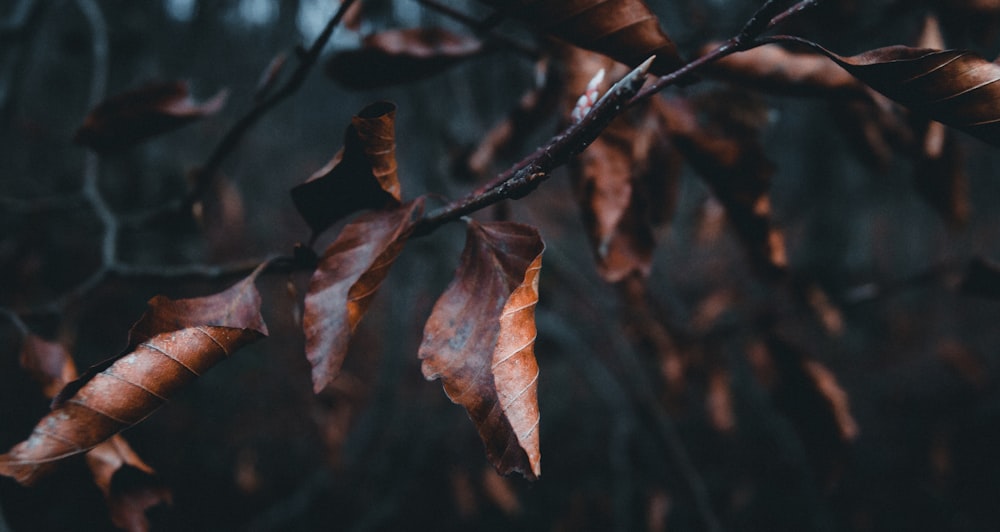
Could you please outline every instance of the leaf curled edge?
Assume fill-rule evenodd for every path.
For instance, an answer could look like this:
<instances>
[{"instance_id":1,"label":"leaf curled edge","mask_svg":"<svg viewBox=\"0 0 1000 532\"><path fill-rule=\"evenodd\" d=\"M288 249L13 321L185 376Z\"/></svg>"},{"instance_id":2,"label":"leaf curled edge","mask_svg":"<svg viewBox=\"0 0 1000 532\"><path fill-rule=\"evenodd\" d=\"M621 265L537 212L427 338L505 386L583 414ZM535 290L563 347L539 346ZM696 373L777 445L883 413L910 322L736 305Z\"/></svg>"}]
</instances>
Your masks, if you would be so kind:
<instances>
[{"instance_id":1,"label":"leaf curled edge","mask_svg":"<svg viewBox=\"0 0 1000 532\"><path fill-rule=\"evenodd\" d=\"M963 50L940 50L902 46L892 46L871 50L852 57L844 57L808 40L784 36L774 40L805 44L826 55L854 76L882 94L920 115L960 129L994 146L1000 147L1000 85L1000 65L989 61L975 53Z\"/></svg>"},{"instance_id":2,"label":"leaf curled edge","mask_svg":"<svg viewBox=\"0 0 1000 532\"><path fill-rule=\"evenodd\" d=\"M149 301L149 309L132 328L128 346L123 354L92 367L80 378L66 385L53 402L52 411L40 420L29 437L0 457L0 473L28 486L52 470L59 461L88 451L123 430L143 420L164 403L178 390L241 347L266 335L267 331L260 313L260 297L253 283L265 265L261 265L248 277L225 291L207 297L173 300L159 295Z\"/></svg>"},{"instance_id":3,"label":"leaf curled edge","mask_svg":"<svg viewBox=\"0 0 1000 532\"><path fill-rule=\"evenodd\" d=\"M423 212L423 199L418 199L394 209L364 213L346 226L325 252L311 278L305 301L303 325L306 341L306 355L312 366L312 378L315 392L320 392L337 377L346 355L350 338L391 266L400 253L413 227L414 220Z\"/></svg>"},{"instance_id":4,"label":"leaf curled edge","mask_svg":"<svg viewBox=\"0 0 1000 532\"><path fill-rule=\"evenodd\" d=\"M317 171L304 182L290 190L295 207L314 233L319 233L346 216L359 210L399 206L401 198L401 187L398 177L395 153L395 104L385 101L378 101L367 106L354 116L344 135L344 147L322 168Z\"/></svg>"},{"instance_id":5,"label":"leaf curled edge","mask_svg":"<svg viewBox=\"0 0 1000 532\"><path fill-rule=\"evenodd\" d=\"M536 334L534 311L538 298L538 277L544 245L535 228L511 222L478 223L472 220L468 227L466 245L453 281L438 300L425 326L424 336L419 352L424 375L428 380L441 379L446 394L454 403L462 405L476 425L491 464L502 474L519 473L529 480L535 480L540 474L540 447L537 429L540 417L537 400L538 368L533 349Z\"/></svg>"}]
</instances>

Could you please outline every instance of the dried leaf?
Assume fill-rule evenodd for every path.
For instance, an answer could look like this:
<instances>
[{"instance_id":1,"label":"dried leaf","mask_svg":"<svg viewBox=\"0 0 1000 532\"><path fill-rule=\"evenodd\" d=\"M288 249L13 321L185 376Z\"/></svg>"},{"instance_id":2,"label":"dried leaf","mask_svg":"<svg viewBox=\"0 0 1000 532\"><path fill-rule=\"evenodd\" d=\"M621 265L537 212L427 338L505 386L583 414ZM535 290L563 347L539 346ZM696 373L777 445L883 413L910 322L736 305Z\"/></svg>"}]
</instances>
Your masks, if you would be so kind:
<instances>
[{"instance_id":1,"label":"dried leaf","mask_svg":"<svg viewBox=\"0 0 1000 532\"><path fill-rule=\"evenodd\" d=\"M725 208L733 228L748 251L752 263L763 275L774 276L783 271L787 264L783 234L772 225L769 195L770 180L774 170L753 130L744 130L736 124L702 123L694 103L688 100L673 99L669 101L657 100L659 112L678 149L707 183L718 200Z\"/></svg>"},{"instance_id":2,"label":"dried leaf","mask_svg":"<svg viewBox=\"0 0 1000 532\"><path fill-rule=\"evenodd\" d=\"M569 168L576 195L601 276L608 282L619 282L633 273L648 277L651 269L657 231L671 219L676 201L681 160L670 143L653 105L644 102L614 120L584 152L570 162ZM576 66L568 77L563 109L566 116L587 82L601 68L611 69L615 64L590 52L579 50L569 56L570 64Z\"/></svg>"},{"instance_id":3,"label":"dried leaf","mask_svg":"<svg viewBox=\"0 0 1000 532\"><path fill-rule=\"evenodd\" d=\"M174 130L220 110L227 99L227 93L224 89L203 104L196 104L190 97L187 83L183 81L149 83L136 89L112 97L99 104L85 117L83 125L75 132L74 142L100 153L108 153L128 148L148 138Z\"/></svg>"},{"instance_id":4,"label":"dried leaf","mask_svg":"<svg viewBox=\"0 0 1000 532\"><path fill-rule=\"evenodd\" d=\"M389 268L401 252L416 219L423 211L423 201L419 199L394 209L365 213L346 226L325 252L312 276L306 296L303 323L306 341L306 355L312 365L312 379L317 394L337 377L346 355L350 338L367 309L378 288L388 273Z\"/></svg>"},{"instance_id":5,"label":"dried leaf","mask_svg":"<svg viewBox=\"0 0 1000 532\"><path fill-rule=\"evenodd\" d=\"M540 475L539 414L537 399L538 368L533 347L536 334L533 311L538 299L538 278L544 246L535 228L511 222L480 223L470 220L465 248L453 281L436 303L424 330L424 337L419 351L424 376L429 380L440 378L448 398L465 408L478 429L490 461L501 474L519 473L533 481Z\"/></svg>"},{"instance_id":6,"label":"dried leaf","mask_svg":"<svg viewBox=\"0 0 1000 532\"><path fill-rule=\"evenodd\" d=\"M312 175L307 181L291 189L292 198L297 209L315 233L319 233L347 215L359 210L399 205L401 189L397 173L394 126L396 106L390 102L380 101L367 106L353 118L345 133L345 147L325 166Z\"/></svg>"},{"instance_id":7,"label":"dried leaf","mask_svg":"<svg viewBox=\"0 0 1000 532\"><path fill-rule=\"evenodd\" d=\"M1000 146L1000 84L994 82L1000 79L1000 65L993 63L970 51L954 50L940 50L894 46L876 49L851 57L842 57L814 43L800 39L794 39L812 47L828 56L857 78L891 99L905 106L916 114L960 129L994 146Z\"/></svg>"},{"instance_id":8,"label":"dried leaf","mask_svg":"<svg viewBox=\"0 0 1000 532\"><path fill-rule=\"evenodd\" d=\"M123 354L90 368L82 377L66 385L53 402L53 411L38 423L29 438L0 457L0 474L12 477L22 484L29 485L57 465L60 460L86 452L121 431L139 422L152 413L182 387L241 347L266 335L266 327L260 314L260 297L254 285L255 279L263 269L263 265L244 280L223 292L202 298L172 300L160 295L149 301L149 309L130 331L128 346Z\"/></svg>"},{"instance_id":9,"label":"dried leaf","mask_svg":"<svg viewBox=\"0 0 1000 532\"><path fill-rule=\"evenodd\" d=\"M642 0L481 0L503 13L526 22L541 31L585 49L603 54L634 68L654 54L657 58L649 70L658 76L669 73L683 64L674 44L663 31L656 17Z\"/></svg>"},{"instance_id":10,"label":"dried leaf","mask_svg":"<svg viewBox=\"0 0 1000 532\"><path fill-rule=\"evenodd\" d=\"M170 490L160 484L153 469L140 458L120 434L116 434L87 452L86 461L93 474L95 483L105 496L113 522L118 528L133 531L146 531L149 527L145 512L148 508L164 503L171 504L172 498ZM52 398L68 383L77 377L77 370L71 357L64 347L57 343L46 341L34 335L30 335L25 338L21 354L21 364L43 388L47 397ZM125 469L130 480L124 487L121 482L114 482L115 477Z\"/></svg>"},{"instance_id":11,"label":"dried leaf","mask_svg":"<svg viewBox=\"0 0 1000 532\"><path fill-rule=\"evenodd\" d=\"M772 358L777 375L777 379L771 391L777 409L785 414L801 438L814 467L826 483L833 482L838 476L845 460L848 446L858 435L859 429L850 411L848 397L831 371L798 349L771 333L766 340L766 348Z\"/></svg>"},{"instance_id":12,"label":"dried leaf","mask_svg":"<svg viewBox=\"0 0 1000 532\"><path fill-rule=\"evenodd\" d=\"M921 197L950 224L955 227L961 227L969 220L970 206L968 195L968 179L965 161L961 148L952 133L934 126L940 126L939 122L930 122L926 130L923 154L914 162L914 188ZM940 131L943 136L940 140L932 138Z\"/></svg>"},{"instance_id":13,"label":"dried leaf","mask_svg":"<svg viewBox=\"0 0 1000 532\"><path fill-rule=\"evenodd\" d=\"M361 90L407 83L435 75L459 63L488 51L481 41L473 37L456 34L440 28L414 28L382 31L365 37L360 49L344 51L333 54L326 64L325 70L328 76L347 88Z\"/></svg>"}]
</instances>

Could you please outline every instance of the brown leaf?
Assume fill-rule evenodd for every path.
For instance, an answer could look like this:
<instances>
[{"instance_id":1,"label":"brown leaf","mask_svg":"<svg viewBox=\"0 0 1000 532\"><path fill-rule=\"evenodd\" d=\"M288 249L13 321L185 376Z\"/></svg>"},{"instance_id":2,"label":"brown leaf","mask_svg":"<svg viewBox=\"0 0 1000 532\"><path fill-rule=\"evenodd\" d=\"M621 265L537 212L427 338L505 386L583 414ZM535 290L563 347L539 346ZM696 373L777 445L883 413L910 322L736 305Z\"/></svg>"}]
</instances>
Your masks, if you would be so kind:
<instances>
[{"instance_id":1,"label":"brown leaf","mask_svg":"<svg viewBox=\"0 0 1000 532\"><path fill-rule=\"evenodd\" d=\"M413 222L423 211L423 199L418 199L394 209L365 213L346 226L325 252L311 278L305 301L303 324L306 340L306 355L312 365L312 379L317 394L337 377L346 355L350 338L391 266L401 251L413 227Z\"/></svg>"},{"instance_id":2,"label":"brown leaf","mask_svg":"<svg viewBox=\"0 0 1000 532\"><path fill-rule=\"evenodd\" d=\"M29 438L0 457L0 474L12 477L27 486L52 469L60 460L86 452L121 431L139 422L153 412L182 387L241 347L266 335L266 327L260 314L260 297L254 285L255 279L263 269L263 265L252 274L224 292L200 298L175 300L160 295L149 301L149 309L130 331L128 346L123 354L92 367L80 378L67 384L53 401L53 410L38 423Z\"/></svg>"},{"instance_id":3,"label":"brown leaf","mask_svg":"<svg viewBox=\"0 0 1000 532\"><path fill-rule=\"evenodd\" d=\"M74 142L100 153L108 153L128 148L148 138L174 130L220 110L227 99L227 93L224 89L203 104L196 104L190 97L187 83L183 81L150 83L107 99L96 107L85 117L83 125L75 132Z\"/></svg>"},{"instance_id":4,"label":"brown leaf","mask_svg":"<svg viewBox=\"0 0 1000 532\"><path fill-rule=\"evenodd\" d=\"M21 349L20 358L20 364L42 388L44 395L51 399L69 382L77 378L77 369L65 347L58 343L47 341L35 335L27 335L24 339Z\"/></svg>"},{"instance_id":5,"label":"brown leaf","mask_svg":"<svg viewBox=\"0 0 1000 532\"><path fill-rule=\"evenodd\" d=\"M319 233L340 219L358 210L399 205L401 189L397 173L394 126L396 106L390 102L380 101L367 106L353 118L345 133L344 148L325 166L312 175L309 179L291 190L292 199L299 212L315 233Z\"/></svg>"},{"instance_id":6,"label":"brown leaf","mask_svg":"<svg viewBox=\"0 0 1000 532\"><path fill-rule=\"evenodd\" d=\"M365 37L360 49L344 51L333 54L326 64L325 70L328 76L344 86L353 89L369 89L406 83L430 77L447 69L460 62L477 56L487 51L482 42L474 37L456 34L440 28L412 28L382 31Z\"/></svg>"},{"instance_id":7,"label":"brown leaf","mask_svg":"<svg viewBox=\"0 0 1000 532\"><path fill-rule=\"evenodd\" d=\"M792 52L779 45L771 44L757 47L725 57L706 66L704 70L706 76L733 82L739 85L781 95L832 97L855 97L864 96L864 85L825 56L814 52ZM713 41L702 48L702 54L715 49L722 43Z\"/></svg>"},{"instance_id":8,"label":"brown leaf","mask_svg":"<svg viewBox=\"0 0 1000 532\"><path fill-rule=\"evenodd\" d=\"M276 85L287 62L287 55L283 52L276 55L261 74L254 92L254 101L260 101L269 96Z\"/></svg>"},{"instance_id":9,"label":"brown leaf","mask_svg":"<svg viewBox=\"0 0 1000 532\"><path fill-rule=\"evenodd\" d=\"M535 336L534 309L538 299L538 277L544 245L535 228L511 222L480 223L470 220L465 248L453 281L436 303L424 330L424 336L419 352L424 376L429 380L440 378L446 393L452 401L463 406L477 427L488 457L498 472L505 475L516 471L531 481L540 476L539 413L537 401L538 368L533 349Z\"/></svg>"},{"instance_id":10,"label":"brown leaf","mask_svg":"<svg viewBox=\"0 0 1000 532\"><path fill-rule=\"evenodd\" d=\"M1000 79L1000 65L993 63L970 51L954 50L940 50L894 46L876 49L851 57L842 57L814 43L800 39L795 39L827 55L856 77L876 90L919 115L960 129L994 146L1000 146L1000 84L994 82Z\"/></svg>"},{"instance_id":11,"label":"brown leaf","mask_svg":"<svg viewBox=\"0 0 1000 532\"><path fill-rule=\"evenodd\" d=\"M108 505L112 522L120 529L132 531L149 531L149 524L145 514L146 510L159 504L172 504L172 495L169 489L159 483L152 468L145 463L132 449L120 434L116 434L109 439L90 450L86 455L86 461L93 474L95 482L104 495Z\"/></svg>"},{"instance_id":12,"label":"brown leaf","mask_svg":"<svg viewBox=\"0 0 1000 532\"><path fill-rule=\"evenodd\" d=\"M92 472L95 483L103 493L108 504L113 523L121 529L133 531L143 531L149 528L144 511L152 506L173 502L170 490L161 485L155 475L155 471L139 457L120 434L116 434L87 452L86 461ZM21 364L43 388L47 397L53 398L65 384L77 378L77 371L71 356L64 347L57 343L46 341L34 335L27 335L22 347ZM113 482L114 476L124 469L129 469L130 482L125 486Z\"/></svg>"},{"instance_id":13,"label":"brown leaf","mask_svg":"<svg viewBox=\"0 0 1000 532\"><path fill-rule=\"evenodd\" d=\"M921 156L914 163L914 187L918 194L952 226L961 227L969 220L970 206L968 195L968 181L965 162L961 148L951 132L943 130L939 122L930 122L926 129L924 147ZM935 138L938 134L942 138Z\"/></svg>"},{"instance_id":14,"label":"brown leaf","mask_svg":"<svg viewBox=\"0 0 1000 532\"><path fill-rule=\"evenodd\" d=\"M669 74L683 63L674 44L663 31L656 17L642 0L481 0L503 13L526 22L541 31L583 48L603 54L634 68L654 54L657 58L649 70L657 75Z\"/></svg>"},{"instance_id":15,"label":"brown leaf","mask_svg":"<svg viewBox=\"0 0 1000 532\"><path fill-rule=\"evenodd\" d=\"M676 201L681 160L670 143L655 109L649 102L644 102L614 120L584 152L570 162L569 169L585 226L590 238L600 275L608 282L619 282L635 272L646 277L650 273L656 241L656 231L670 221ZM593 65L590 69L570 75L563 111L567 116L589 80L600 68L612 68L610 61L574 60L575 65ZM580 51L570 57L578 57L583 54L596 55L589 52Z\"/></svg>"},{"instance_id":16,"label":"brown leaf","mask_svg":"<svg viewBox=\"0 0 1000 532\"><path fill-rule=\"evenodd\" d=\"M844 463L848 446L858 435L859 429L850 411L848 396L839 384L834 374L819 362L810 358L802 351L774 335L770 334L766 340L766 351L772 356L777 379L771 391L776 408L788 418L801 439L817 473L828 483L833 482L839 475Z\"/></svg>"},{"instance_id":17,"label":"brown leaf","mask_svg":"<svg viewBox=\"0 0 1000 532\"><path fill-rule=\"evenodd\" d=\"M657 108L678 149L706 182L725 209L733 228L748 251L752 263L762 274L773 276L783 271L787 264L783 234L772 224L769 194L770 183L774 168L764 153L755 131L735 123L722 122L717 118L712 122L705 123L700 119L696 103L684 99L658 100ZM725 116L731 113L719 113L715 114Z\"/></svg>"}]
</instances>

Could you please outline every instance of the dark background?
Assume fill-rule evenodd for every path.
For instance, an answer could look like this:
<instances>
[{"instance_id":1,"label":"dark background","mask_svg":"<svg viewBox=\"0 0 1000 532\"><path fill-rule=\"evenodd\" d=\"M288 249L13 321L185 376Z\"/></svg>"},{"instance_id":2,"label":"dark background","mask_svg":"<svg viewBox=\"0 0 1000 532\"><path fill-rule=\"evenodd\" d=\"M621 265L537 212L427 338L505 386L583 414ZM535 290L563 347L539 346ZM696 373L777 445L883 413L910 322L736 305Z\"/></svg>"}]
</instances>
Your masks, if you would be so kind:
<instances>
[{"instance_id":1,"label":"dark background","mask_svg":"<svg viewBox=\"0 0 1000 532\"><path fill-rule=\"evenodd\" d=\"M823 100L753 96L771 109L762 143L777 167L770 197L795 276L821 287L839 309L844 332L828 335L807 310L779 313L777 327L789 341L829 368L845 390L860 431L832 482L814 470L825 441L805 438L754 375L747 348L761 332L753 316L775 296L755 275L731 229L714 239L699 238L709 191L693 172L685 171L673 227L661 237L649 286L655 304L677 324L697 321L710 295L726 294L719 334L705 334L679 397L666 399L658 359L635 340L619 291L599 279L569 185L559 175L511 207L511 218L538 226L546 242L538 315L543 476L535 484L494 475L467 415L421 376L416 353L425 319L456 266L463 239L459 223L408 244L356 334L344 375L327 391L314 396L295 318L307 275L267 275L260 281L271 338L240 351L124 436L173 491L175 504L150 511L153 530L700 530L703 526L672 443L678 438L707 490L715 513L726 530L995 530L1000 518L1000 395L997 390L1000 303L956 290L963 265L973 257L1000 258L999 160L994 149L959 133L969 175L970 221L963 227L950 226L913 191L914 162L898 156L885 173L871 170L855 156ZM189 220L123 230L118 242L121 262L143 267L216 263L286 254L309 234L287 192L325 163L340 146L349 117L376 98L395 101L400 178L407 198L430 192L456 197L472 186L451 175L452 161L510 109L533 81L533 64L511 53L499 52L405 87L355 93L339 87L316 70L299 92L265 117L222 168L236 188L243 215L214 233ZM70 140L87 112L93 75L92 31L76 2L13 0L0 4L0 17L11 22L45 4L20 33L3 32L0 62L0 306L31 309L69 292L99 265L102 223L79 197L86 152ZM328 1L100 1L110 46L106 94L115 94L154 79L188 79L198 101L228 87L231 96L223 112L99 162L100 191L119 216L140 212L184 194L187 171L205 161L212 146L251 104L254 86L272 56L313 39L335 7ZM217 292L233 280L151 277L110 278L60 313L25 315L31 330L69 345L80 368L119 352L148 299L159 293L180 297ZM78 461L31 490L0 478L0 509L11 530L102 530L110 527L103 500ZM888 44L912 43L924 8L884 2L834 2L792 28L845 55ZM651 2L684 54L733 33L757 6L753 1ZM0 319L0 449L23 440L48 402L17 365L18 334ZM360 31L429 24L464 29L410 0L372 0ZM727 377L736 428L723 432L713 425L706 400L709 379L719 367ZM995 44L951 32L949 46L970 46L993 58ZM359 34L339 28L328 52L357 45ZM510 20L499 30L530 44L532 35ZM524 145L531 149L552 133L556 117ZM454 3L480 18L489 13L478 4ZM690 95L720 87L708 81L684 90Z\"/></svg>"}]
</instances>

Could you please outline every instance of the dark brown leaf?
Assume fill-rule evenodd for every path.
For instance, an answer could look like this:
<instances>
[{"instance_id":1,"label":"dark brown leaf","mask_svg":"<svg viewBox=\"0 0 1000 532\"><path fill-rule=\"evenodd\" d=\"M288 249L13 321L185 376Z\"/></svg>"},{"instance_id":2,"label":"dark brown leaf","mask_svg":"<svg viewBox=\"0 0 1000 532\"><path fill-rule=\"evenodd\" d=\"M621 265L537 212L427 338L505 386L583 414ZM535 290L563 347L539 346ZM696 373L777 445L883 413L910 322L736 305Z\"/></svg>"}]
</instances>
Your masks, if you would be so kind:
<instances>
[{"instance_id":1,"label":"dark brown leaf","mask_svg":"<svg viewBox=\"0 0 1000 532\"><path fill-rule=\"evenodd\" d=\"M311 279L305 301L303 324L306 341L306 355L312 365L312 380L317 394L337 377L346 355L350 338L366 311L378 288L388 273L389 268L401 252L416 219L423 211L423 200L419 199L392 210L382 210L363 214L346 226L325 252Z\"/></svg>"},{"instance_id":2,"label":"dark brown leaf","mask_svg":"<svg viewBox=\"0 0 1000 532\"><path fill-rule=\"evenodd\" d=\"M834 374L820 363L774 334L770 334L766 340L766 350L772 358L776 374L776 380L770 389L776 408L789 419L802 441L817 473L828 484L836 480L845 462L848 447L858 435L859 429L851 413L847 394L839 384Z\"/></svg>"},{"instance_id":3,"label":"dark brown leaf","mask_svg":"<svg viewBox=\"0 0 1000 532\"><path fill-rule=\"evenodd\" d=\"M116 434L87 452L86 461L93 474L95 483L103 493L108 504L113 523L121 529L133 531L144 531L149 529L145 512L149 507L172 502L170 490L160 484L155 475L155 471L139 457L120 434ZM21 354L21 364L43 388L47 397L53 398L63 386L77 377L77 371L74 362L64 347L57 343L49 342L30 334L25 338ZM130 480L125 487L113 482L113 478L123 469L127 469Z\"/></svg>"},{"instance_id":4,"label":"dark brown leaf","mask_svg":"<svg viewBox=\"0 0 1000 532\"><path fill-rule=\"evenodd\" d=\"M452 401L463 406L477 427L490 461L501 474L519 473L531 481L540 476L539 413L537 401L538 368L533 349L536 332L533 312L538 299L538 278L544 246L535 228L511 222L479 223L471 220L468 227L466 245L453 281L436 303L424 330L424 337L419 351L424 376L429 380L440 378L446 393Z\"/></svg>"},{"instance_id":5,"label":"dark brown leaf","mask_svg":"<svg viewBox=\"0 0 1000 532\"><path fill-rule=\"evenodd\" d=\"M656 17L642 0L481 0L504 14L524 21L541 31L583 48L603 54L634 68L654 54L657 58L649 70L658 76L669 73L683 64L674 44L663 31Z\"/></svg>"},{"instance_id":6,"label":"dark brown leaf","mask_svg":"<svg viewBox=\"0 0 1000 532\"><path fill-rule=\"evenodd\" d=\"M227 98L227 91L221 91L209 100L197 105L190 97L187 83L183 81L150 83L134 90L111 97L94 108L86 117L83 124L74 134L74 142L100 153L108 153L125 149L151 137L177 129L196 120L215 113L222 108Z\"/></svg>"},{"instance_id":7,"label":"dark brown leaf","mask_svg":"<svg viewBox=\"0 0 1000 532\"><path fill-rule=\"evenodd\" d=\"M149 301L149 309L132 328L127 348L123 354L90 368L82 377L66 385L53 402L53 411L38 423L29 438L0 457L0 472L27 486L52 469L60 460L86 452L121 431L139 422L152 413L182 387L241 347L266 335L266 327L260 314L260 297L253 284L263 267L224 292L200 298L172 300L160 295Z\"/></svg>"},{"instance_id":8,"label":"dark brown leaf","mask_svg":"<svg viewBox=\"0 0 1000 532\"><path fill-rule=\"evenodd\" d=\"M327 61L325 69L327 75L343 86L353 89L369 89L406 83L426 78L441 72L464 60L477 56L487 51L482 42L473 37L456 34L440 28L414 28L408 29L387 30L364 37L361 48L336 53Z\"/></svg>"},{"instance_id":9,"label":"dark brown leaf","mask_svg":"<svg viewBox=\"0 0 1000 532\"><path fill-rule=\"evenodd\" d=\"M752 263L762 274L772 276L781 273L787 265L787 260L783 234L772 224L769 189L774 167L763 152L763 148L752 129L743 130L739 124L704 123L699 119L698 108L690 100L675 99L668 101L656 100L660 114L678 149L707 183L718 200L725 208L732 226L747 249Z\"/></svg>"},{"instance_id":10,"label":"dark brown leaf","mask_svg":"<svg viewBox=\"0 0 1000 532\"><path fill-rule=\"evenodd\" d=\"M929 122L924 136L925 146L921 156L914 163L914 186L917 193L951 225L957 227L964 225L969 220L970 206L968 196L968 180L965 162L961 149L952 132L944 130L939 122Z\"/></svg>"},{"instance_id":11,"label":"dark brown leaf","mask_svg":"<svg viewBox=\"0 0 1000 532\"><path fill-rule=\"evenodd\" d=\"M380 101L367 106L353 118L345 133L344 148L325 166L312 175L307 181L293 188L290 193L297 209L316 234L347 215L358 210L399 205L401 190L397 173L394 126L396 106L390 102Z\"/></svg>"},{"instance_id":12,"label":"dark brown leaf","mask_svg":"<svg viewBox=\"0 0 1000 532\"><path fill-rule=\"evenodd\" d=\"M917 115L944 123L962 130L994 146L1000 146L1000 84L1000 65L991 62L970 51L954 50L941 50L895 46L876 49L851 57L842 57L814 43L799 39L795 40L809 45L827 55L854 76L891 99L905 106Z\"/></svg>"}]
</instances>

